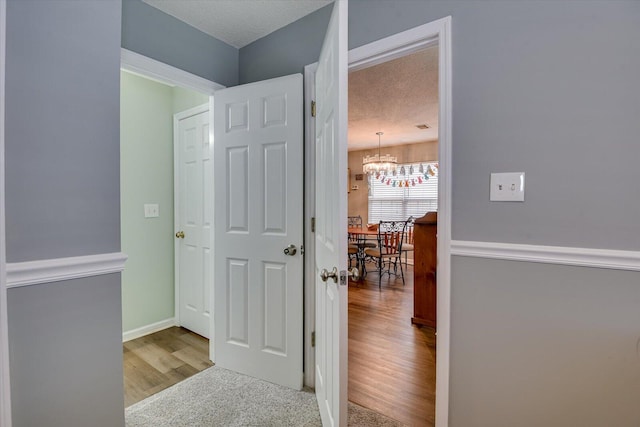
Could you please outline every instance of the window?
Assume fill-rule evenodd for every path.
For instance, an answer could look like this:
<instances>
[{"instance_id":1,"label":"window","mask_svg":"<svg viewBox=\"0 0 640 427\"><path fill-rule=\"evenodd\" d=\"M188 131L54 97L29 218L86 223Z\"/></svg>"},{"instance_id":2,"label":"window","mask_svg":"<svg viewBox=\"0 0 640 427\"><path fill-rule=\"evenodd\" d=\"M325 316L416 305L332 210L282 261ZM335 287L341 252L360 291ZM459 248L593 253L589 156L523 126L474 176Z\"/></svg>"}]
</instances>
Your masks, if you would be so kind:
<instances>
[{"instance_id":1,"label":"window","mask_svg":"<svg viewBox=\"0 0 640 427\"><path fill-rule=\"evenodd\" d=\"M424 162L399 165L396 171L396 175L373 175L369 177L369 194L368 223L376 223L382 220L405 220L411 216L418 218L431 211L437 211L438 197L438 162Z\"/></svg>"}]
</instances>

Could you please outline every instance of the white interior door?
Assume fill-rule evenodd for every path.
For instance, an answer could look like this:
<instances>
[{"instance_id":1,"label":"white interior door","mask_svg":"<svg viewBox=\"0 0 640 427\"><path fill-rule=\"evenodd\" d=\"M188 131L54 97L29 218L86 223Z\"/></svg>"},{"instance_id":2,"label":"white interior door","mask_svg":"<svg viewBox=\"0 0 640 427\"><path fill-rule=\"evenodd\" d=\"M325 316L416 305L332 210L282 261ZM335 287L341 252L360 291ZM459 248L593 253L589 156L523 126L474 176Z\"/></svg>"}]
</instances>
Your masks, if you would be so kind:
<instances>
[{"instance_id":1,"label":"white interior door","mask_svg":"<svg viewBox=\"0 0 640 427\"><path fill-rule=\"evenodd\" d=\"M303 262L300 247L303 242L303 165L302 75L294 75L217 91L214 97L214 154L216 175L215 192L214 360L218 366L297 389L302 388L303 368ZM295 250L284 251L290 245L295 245Z\"/></svg>"},{"instance_id":2,"label":"white interior door","mask_svg":"<svg viewBox=\"0 0 640 427\"><path fill-rule=\"evenodd\" d=\"M346 272L347 264L347 193L347 102L348 64L347 41L347 1L335 1L331 18L321 53L316 74L316 136L316 230L315 239L316 261L316 361L315 383L317 398L324 426L347 426L347 335L348 331L347 306L348 292L346 278L328 279L324 281L319 277L322 269Z\"/></svg>"},{"instance_id":3,"label":"white interior door","mask_svg":"<svg viewBox=\"0 0 640 427\"><path fill-rule=\"evenodd\" d=\"M213 175L209 126L209 106L205 105L175 115L174 121L176 180L175 196L176 204L175 214L176 228L176 308L180 325L209 339L210 325L210 287L212 282L211 271L211 252Z\"/></svg>"}]
</instances>

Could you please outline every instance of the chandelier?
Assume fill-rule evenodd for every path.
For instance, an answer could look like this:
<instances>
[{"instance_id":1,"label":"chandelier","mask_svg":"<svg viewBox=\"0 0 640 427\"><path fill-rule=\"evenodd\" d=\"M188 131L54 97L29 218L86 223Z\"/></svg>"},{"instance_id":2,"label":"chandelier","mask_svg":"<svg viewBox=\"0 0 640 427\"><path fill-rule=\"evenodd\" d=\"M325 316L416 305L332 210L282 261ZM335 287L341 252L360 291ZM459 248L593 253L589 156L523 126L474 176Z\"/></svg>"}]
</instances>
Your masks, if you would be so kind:
<instances>
[{"instance_id":1,"label":"chandelier","mask_svg":"<svg viewBox=\"0 0 640 427\"><path fill-rule=\"evenodd\" d=\"M372 156L367 156L363 158L363 172L370 176L380 173L388 173L391 169L395 169L397 162L397 157L388 155L381 156L380 151L381 137L383 134L383 132L377 132L379 140L378 153Z\"/></svg>"}]
</instances>

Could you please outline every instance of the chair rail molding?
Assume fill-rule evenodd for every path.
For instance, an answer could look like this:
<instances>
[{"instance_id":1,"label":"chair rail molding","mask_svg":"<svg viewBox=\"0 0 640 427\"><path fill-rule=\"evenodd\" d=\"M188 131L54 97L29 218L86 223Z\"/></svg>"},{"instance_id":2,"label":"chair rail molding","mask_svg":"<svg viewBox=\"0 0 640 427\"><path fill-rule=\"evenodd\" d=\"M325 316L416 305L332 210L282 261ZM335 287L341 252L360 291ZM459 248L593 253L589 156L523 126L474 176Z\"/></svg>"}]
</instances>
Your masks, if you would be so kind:
<instances>
[{"instance_id":1,"label":"chair rail molding","mask_svg":"<svg viewBox=\"0 0 640 427\"><path fill-rule=\"evenodd\" d=\"M7 263L7 288L11 288L25 286L48 283L107 274L123 272L127 257L125 253L111 253L52 259L11 263Z\"/></svg>"},{"instance_id":2,"label":"chair rail molding","mask_svg":"<svg viewBox=\"0 0 640 427\"><path fill-rule=\"evenodd\" d=\"M640 251L636 251L571 247L534 245L509 243L451 240L451 254L457 256L473 257L504 260L552 264L633 271L640 271Z\"/></svg>"}]
</instances>

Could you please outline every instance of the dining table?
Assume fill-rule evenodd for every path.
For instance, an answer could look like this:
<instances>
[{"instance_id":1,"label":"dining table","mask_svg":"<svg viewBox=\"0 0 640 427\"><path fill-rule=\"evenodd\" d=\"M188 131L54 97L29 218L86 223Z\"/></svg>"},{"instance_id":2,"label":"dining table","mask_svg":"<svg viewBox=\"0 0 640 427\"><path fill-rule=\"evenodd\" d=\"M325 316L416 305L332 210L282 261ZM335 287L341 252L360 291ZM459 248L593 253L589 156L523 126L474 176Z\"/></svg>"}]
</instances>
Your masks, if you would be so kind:
<instances>
[{"instance_id":1,"label":"dining table","mask_svg":"<svg viewBox=\"0 0 640 427\"><path fill-rule=\"evenodd\" d=\"M355 243L358 249L356 256L357 263L357 267L360 272L360 277L364 277L366 275L365 260L365 248L373 248L377 246L378 229L373 229L354 227L348 227L348 233L349 241Z\"/></svg>"}]
</instances>

